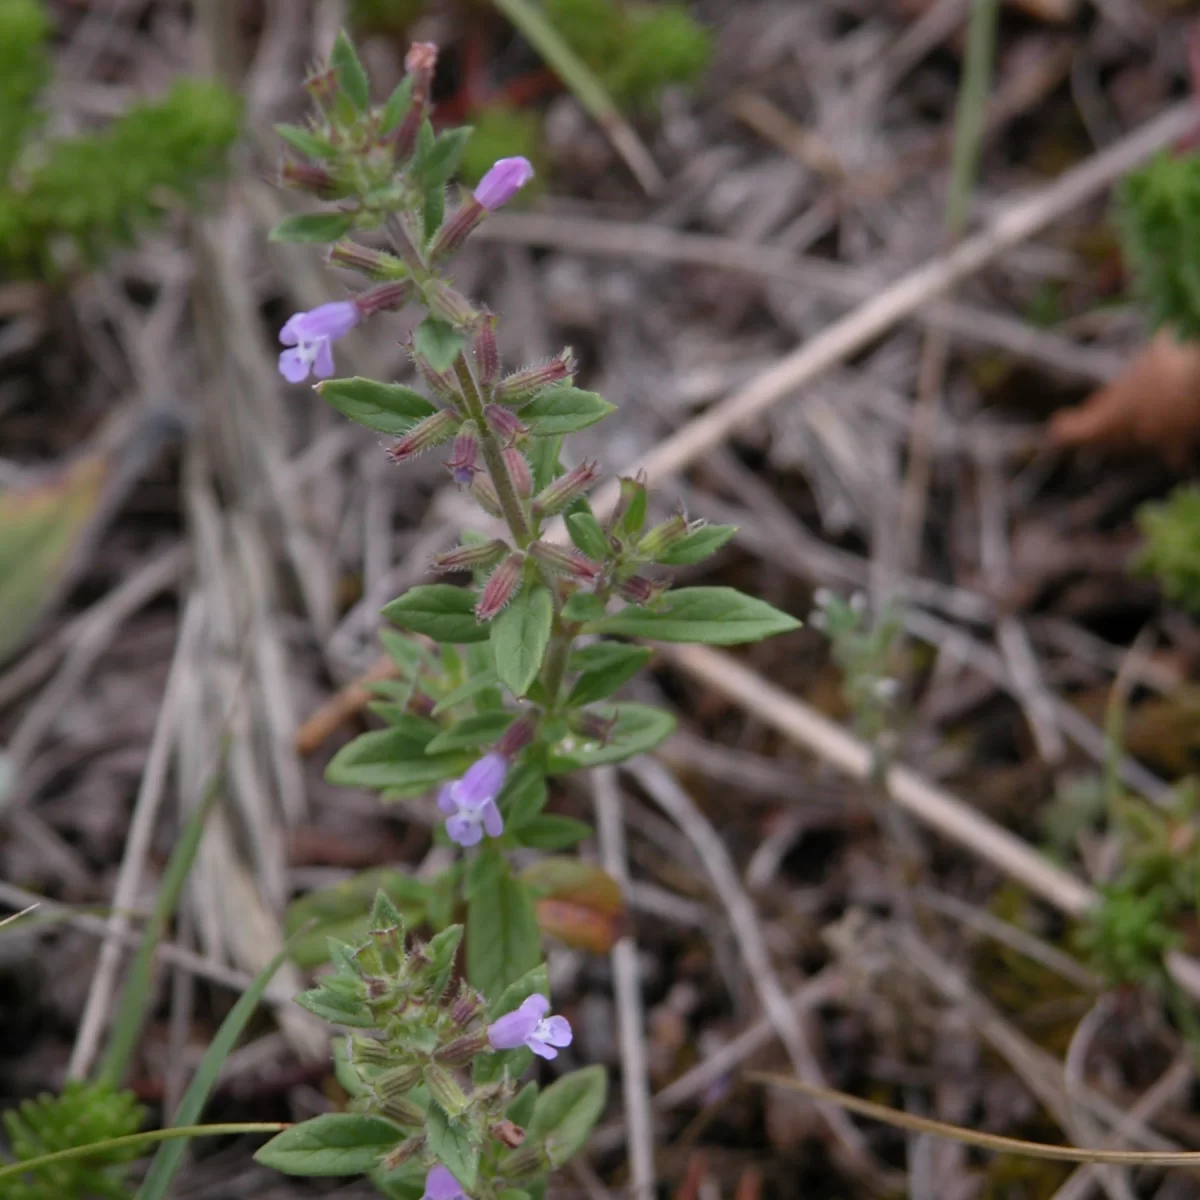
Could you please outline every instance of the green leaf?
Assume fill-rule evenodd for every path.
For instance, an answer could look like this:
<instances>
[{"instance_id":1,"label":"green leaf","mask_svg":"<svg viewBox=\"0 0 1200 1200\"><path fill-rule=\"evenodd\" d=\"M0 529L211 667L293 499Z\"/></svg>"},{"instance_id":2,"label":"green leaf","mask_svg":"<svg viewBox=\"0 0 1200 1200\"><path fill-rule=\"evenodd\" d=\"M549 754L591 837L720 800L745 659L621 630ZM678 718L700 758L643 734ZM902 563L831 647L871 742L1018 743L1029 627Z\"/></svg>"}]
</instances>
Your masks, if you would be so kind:
<instances>
[{"instance_id":1,"label":"green leaf","mask_svg":"<svg viewBox=\"0 0 1200 1200\"><path fill-rule=\"evenodd\" d=\"M557 1080L538 1096L529 1128L530 1135L544 1140L552 1161L556 1167L567 1161L581 1148L603 1113L607 1098L607 1076L603 1067L595 1065L571 1073Z\"/></svg>"},{"instance_id":2,"label":"green leaf","mask_svg":"<svg viewBox=\"0 0 1200 1200\"><path fill-rule=\"evenodd\" d=\"M530 425L534 433L540 436L570 433L589 427L616 410L614 406L595 393L564 385L548 389L540 393L521 410L521 419Z\"/></svg>"},{"instance_id":3,"label":"green leaf","mask_svg":"<svg viewBox=\"0 0 1200 1200\"><path fill-rule=\"evenodd\" d=\"M489 711L464 718L434 738L425 749L430 754L489 745L497 740L515 719L517 715L510 711Z\"/></svg>"},{"instance_id":4,"label":"green leaf","mask_svg":"<svg viewBox=\"0 0 1200 1200\"><path fill-rule=\"evenodd\" d=\"M693 565L706 559L726 544L737 531L737 527L729 525L707 525L683 537L657 557L656 561L661 564L676 566Z\"/></svg>"},{"instance_id":5,"label":"green leaf","mask_svg":"<svg viewBox=\"0 0 1200 1200\"><path fill-rule=\"evenodd\" d=\"M361 1028L374 1028L376 1019L365 1006L322 985L296 995L295 1002L302 1008L330 1024Z\"/></svg>"},{"instance_id":6,"label":"green leaf","mask_svg":"<svg viewBox=\"0 0 1200 1200\"><path fill-rule=\"evenodd\" d=\"M423 321L414 333L414 349L428 364L437 373L448 371L452 367L465 344L465 337L446 322L430 316Z\"/></svg>"},{"instance_id":7,"label":"green leaf","mask_svg":"<svg viewBox=\"0 0 1200 1200\"><path fill-rule=\"evenodd\" d=\"M322 158L330 156L334 150L325 139L319 137L312 132L300 126L280 123L274 126L275 133L294 149L311 158Z\"/></svg>"},{"instance_id":8,"label":"green leaf","mask_svg":"<svg viewBox=\"0 0 1200 1200\"><path fill-rule=\"evenodd\" d=\"M364 1174L374 1168L382 1157L403 1140L404 1133L384 1118L352 1113L326 1113L294 1126L277 1135L254 1154L256 1162L285 1174L324 1177Z\"/></svg>"},{"instance_id":9,"label":"green leaf","mask_svg":"<svg viewBox=\"0 0 1200 1200\"><path fill-rule=\"evenodd\" d=\"M561 436L534 437L529 455L534 483L534 490L540 492L562 472L559 457L562 440Z\"/></svg>"},{"instance_id":10,"label":"green leaf","mask_svg":"<svg viewBox=\"0 0 1200 1200\"><path fill-rule=\"evenodd\" d=\"M429 990L434 997L440 997L448 983L453 969L456 956L464 934L464 927L458 923L448 927L434 936L426 946L426 952L431 960L430 966L425 969L429 977Z\"/></svg>"},{"instance_id":11,"label":"green leaf","mask_svg":"<svg viewBox=\"0 0 1200 1200\"><path fill-rule=\"evenodd\" d=\"M518 840L526 847L548 851L562 850L575 845L593 834L592 827L582 821L564 815L543 813L527 823L519 832Z\"/></svg>"},{"instance_id":12,"label":"green leaf","mask_svg":"<svg viewBox=\"0 0 1200 1200\"><path fill-rule=\"evenodd\" d=\"M671 714L651 706L635 703L622 703L617 705L600 705L590 710L607 719L616 716L616 723L605 745L582 743L576 734L551 749L548 770L552 775L587 767L622 761L653 749L674 731L676 722Z\"/></svg>"},{"instance_id":13,"label":"green leaf","mask_svg":"<svg viewBox=\"0 0 1200 1200\"><path fill-rule=\"evenodd\" d=\"M342 786L387 790L397 796L418 793L438 782L461 774L473 760L471 754L455 753L436 755L426 755L426 744L412 737L410 724L406 724L361 735L335 755L326 769L327 781Z\"/></svg>"},{"instance_id":14,"label":"green leaf","mask_svg":"<svg viewBox=\"0 0 1200 1200\"><path fill-rule=\"evenodd\" d=\"M497 679L494 667L473 674L463 683L444 696L434 707L433 715L438 716L474 697L479 693L494 687Z\"/></svg>"},{"instance_id":15,"label":"green leaf","mask_svg":"<svg viewBox=\"0 0 1200 1200\"><path fill-rule=\"evenodd\" d=\"M532 899L528 887L511 877L507 864L496 849L489 847L475 859L480 865L468 894L466 945L467 979L488 998L497 999L505 988L541 962L541 942ZM485 859L494 860L485 864L479 861Z\"/></svg>"},{"instance_id":16,"label":"green leaf","mask_svg":"<svg viewBox=\"0 0 1200 1200\"><path fill-rule=\"evenodd\" d=\"M604 642L577 651L572 655L571 668L582 672L572 688L567 701L568 707L578 707L605 699L645 667L653 656L653 651L643 647Z\"/></svg>"},{"instance_id":17,"label":"green leaf","mask_svg":"<svg viewBox=\"0 0 1200 1200\"><path fill-rule=\"evenodd\" d=\"M273 227L268 238L273 242L312 243L332 243L352 229L354 217L350 214L330 212L299 214L284 218Z\"/></svg>"},{"instance_id":18,"label":"green leaf","mask_svg":"<svg viewBox=\"0 0 1200 1200\"><path fill-rule=\"evenodd\" d=\"M428 1112L426 1130L429 1151L450 1170L462 1187L468 1192L475 1187L478 1175L479 1147L472 1142L469 1128L465 1122L451 1119L436 1104L430 1104Z\"/></svg>"},{"instance_id":19,"label":"green leaf","mask_svg":"<svg viewBox=\"0 0 1200 1200\"><path fill-rule=\"evenodd\" d=\"M423 225L424 235L427 242L431 241L442 226L445 212L445 184L438 183L425 190L423 209Z\"/></svg>"},{"instance_id":20,"label":"green leaf","mask_svg":"<svg viewBox=\"0 0 1200 1200\"><path fill-rule=\"evenodd\" d=\"M388 656L397 667L401 676L406 679L412 679L422 666L429 662L428 653L422 645L413 638L390 629L382 628L378 632L378 638Z\"/></svg>"},{"instance_id":21,"label":"green leaf","mask_svg":"<svg viewBox=\"0 0 1200 1200\"><path fill-rule=\"evenodd\" d=\"M458 169L468 142L474 131L471 126L457 126L447 130L437 137L419 165L420 177L427 187L439 187L447 182Z\"/></svg>"},{"instance_id":22,"label":"green leaf","mask_svg":"<svg viewBox=\"0 0 1200 1200\"><path fill-rule=\"evenodd\" d=\"M411 928L421 924L425 918L427 906L432 900L431 886L398 870L381 868L368 871L344 882L303 895L289 905L284 918L284 930L292 939L292 960L301 968L311 968L329 962L328 939L333 938L349 943L358 943L369 929L372 903L378 891L384 892L396 908L406 926Z\"/></svg>"},{"instance_id":23,"label":"green leaf","mask_svg":"<svg viewBox=\"0 0 1200 1200\"><path fill-rule=\"evenodd\" d=\"M526 763L509 772L505 784L497 798L497 804L504 819L506 832L515 833L541 812L547 802L547 787L544 772L538 765Z\"/></svg>"},{"instance_id":24,"label":"green leaf","mask_svg":"<svg viewBox=\"0 0 1200 1200\"><path fill-rule=\"evenodd\" d=\"M696 642L714 645L729 645L756 641L798 628L801 622L762 601L727 587L695 587L668 592L656 609L630 606L621 611L590 623L583 632L617 634L670 642Z\"/></svg>"},{"instance_id":25,"label":"green leaf","mask_svg":"<svg viewBox=\"0 0 1200 1200\"><path fill-rule=\"evenodd\" d=\"M506 1117L520 1127L525 1127L532 1118L539 1089L537 1081L530 1081L517 1094L505 1113Z\"/></svg>"},{"instance_id":26,"label":"green leaf","mask_svg":"<svg viewBox=\"0 0 1200 1200\"><path fill-rule=\"evenodd\" d=\"M593 515L586 511L569 515L566 522L570 538L576 547L589 558L597 562L604 562L610 554L609 540L602 527Z\"/></svg>"},{"instance_id":27,"label":"green leaf","mask_svg":"<svg viewBox=\"0 0 1200 1200\"><path fill-rule=\"evenodd\" d=\"M468 643L486 641L490 635L489 624L477 622L474 611L476 599L473 593L463 588L445 584L418 585L383 608L382 615L388 620L413 632L423 634L440 643Z\"/></svg>"},{"instance_id":28,"label":"green leaf","mask_svg":"<svg viewBox=\"0 0 1200 1200\"><path fill-rule=\"evenodd\" d=\"M344 30L338 33L331 51L330 64L337 72L339 82L343 92L357 111L365 113L369 105L369 84L367 75L352 43Z\"/></svg>"},{"instance_id":29,"label":"green leaf","mask_svg":"<svg viewBox=\"0 0 1200 1200\"><path fill-rule=\"evenodd\" d=\"M386 434L399 436L407 432L420 421L435 414L438 410L432 403L413 389L398 384L384 383L358 377L342 379L330 379L317 384L316 389L320 395L341 413L363 426Z\"/></svg>"},{"instance_id":30,"label":"green leaf","mask_svg":"<svg viewBox=\"0 0 1200 1200\"><path fill-rule=\"evenodd\" d=\"M530 996L535 994L550 995L550 988L546 964L540 963L507 986L495 1002L488 1007L489 1020L494 1021L498 1018L514 1011Z\"/></svg>"},{"instance_id":31,"label":"green leaf","mask_svg":"<svg viewBox=\"0 0 1200 1200\"><path fill-rule=\"evenodd\" d=\"M499 679L518 697L524 696L539 672L549 642L553 620L553 603L548 589L539 584L525 587L493 622L491 639Z\"/></svg>"},{"instance_id":32,"label":"green leaf","mask_svg":"<svg viewBox=\"0 0 1200 1200\"><path fill-rule=\"evenodd\" d=\"M196 1123L217 1080L222 1067L258 1006L260 1000L272 978L291 950L291 944L286 942L284 947L258 975L233 1006L209 1044L170 1123L177 1127L191 1126ZM161 1200L166 1196L186 1150L187 1142L181 1138L161 1145L150 1165L138 1195L140 1200Z\"/></svg>"},{"instance_id":33,"label":"green leaf","mask_svg":"<svg viewBox=\"0 0 1200 1200\"><path fill-rule=\"evenodd\" d=\"M565 620L573 622L580 622L597 621L603 618L605 614L605 604L591 592L577 592L569 597L563 607L562 615Z\"/></svg>"},{"instance_id":34,"label":"green leaf","mask_svg":"<svg viewBox=\"0 0 1200 1200\"><path fill-rule=\"evenodd\" d=\"M415 78L414 74L406 74L392 92L379 113L379 133L386 136L400 125L411 107L413 83Z\"/></svg>"}]
</instances>

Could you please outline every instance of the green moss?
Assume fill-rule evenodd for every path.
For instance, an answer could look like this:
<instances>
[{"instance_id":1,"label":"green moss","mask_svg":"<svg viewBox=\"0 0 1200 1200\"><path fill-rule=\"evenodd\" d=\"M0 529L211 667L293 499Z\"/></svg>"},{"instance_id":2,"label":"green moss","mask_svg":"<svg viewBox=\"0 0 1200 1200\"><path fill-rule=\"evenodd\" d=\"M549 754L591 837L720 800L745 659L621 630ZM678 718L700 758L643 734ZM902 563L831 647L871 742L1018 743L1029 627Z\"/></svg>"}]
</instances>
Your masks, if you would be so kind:
<instances>
[{"instance_id":1,"label":"green moss","mask_svg":"<svg viewBox=\"0 0 1200 1200\"><path fill-rule=\"evenodd\" d=\"M173 204L194 199L203 182L219 173L239 127L240 105L235 96L215 82L179 81L162 101L136 105L101 132L43 143L32 136L37 126L36 97L46 79L45 46L46 24L41 8L30 0L0 0L0 206L0 272L10 276L53 276L81 260L92 264L113 247L128 243ZM8 58L20 59L19 69L11 73Z\"/></svg>"},{"instance_id":2,"label":"green moss","mask_svg":"<svg viewBox=\"0 0 1200 1200\"><path fill-rule=\"evenodd\" d=\"M1118 222L1125 254L1134 276L1134 289L1154 327L1172 326L1181 338L1200 338L1200 155L1191 154L1174 157L1163 153L1146 166L1128 175L1118 192Z\"/></svg>"},{"instance_id":3,"label":"green moss","mask_svg":"<svg viewBox=\"0 0 1200 1200\"><path fill-rule=\"evenodd\" d=\"M1145 504L1138 510L1137 520L1146 542L1137 560L1137 569L1154 576L1159 582L1168 600L1192 613L1200 613L1200 485L1185 485L1175 489L1165 502L1158 504Z\"/></svg>"}]
</instances>

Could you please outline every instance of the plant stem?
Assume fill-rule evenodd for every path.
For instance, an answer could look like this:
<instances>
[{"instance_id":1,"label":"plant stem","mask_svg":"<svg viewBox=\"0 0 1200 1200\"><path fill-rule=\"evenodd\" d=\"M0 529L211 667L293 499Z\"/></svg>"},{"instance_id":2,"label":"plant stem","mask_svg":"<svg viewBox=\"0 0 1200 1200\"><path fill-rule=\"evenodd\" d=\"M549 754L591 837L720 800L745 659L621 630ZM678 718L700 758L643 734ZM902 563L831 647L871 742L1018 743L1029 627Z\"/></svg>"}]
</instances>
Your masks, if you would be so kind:
<instances>
[{"instance_id":1,"label":"plant stem","mask_svg":"<svg viewBox=\"0 0 1200 1200\"><path fill-rule=\"evenodd\" d=\"M73 1147L14 1163L0 1163L0 1177L27 1174L75 1158L94 1156L101 1153L126 1150L171 1140L253 1133L278 1133L290 1127L287 1123L271 1122L267 1123L230 1123L177 1127L148 1131Z\"/></svg>"},{"instance_id":2,"label":"plant stem","mask_svg":"<svg viewBox=\"0 0 1200 1200\"><path fill-rule=\"evenodd\" d=\"M506 522L519 549L526 549L533 539L523 506L506 464L498 441L486 422L483 400L465 355L460 353L454 364L454 370L462 391L467 412L478 428L480 446L487 469L495 486Z\"/></svg>"},{"instance_id":3,"label":"plant stem","mask_svg":"<svg viewBox=\"0 0 1200 1200\"><path fill-rule=\"evenodd\" d=\"M547 648L542 671L542 684L546 694L546 713L553 713L558 705L559 697L566 671L570 652L574 641L574 634L564 629L557 610L558 606L556 599L556 611L553 631Z\"/></svg>"}]
</instances>

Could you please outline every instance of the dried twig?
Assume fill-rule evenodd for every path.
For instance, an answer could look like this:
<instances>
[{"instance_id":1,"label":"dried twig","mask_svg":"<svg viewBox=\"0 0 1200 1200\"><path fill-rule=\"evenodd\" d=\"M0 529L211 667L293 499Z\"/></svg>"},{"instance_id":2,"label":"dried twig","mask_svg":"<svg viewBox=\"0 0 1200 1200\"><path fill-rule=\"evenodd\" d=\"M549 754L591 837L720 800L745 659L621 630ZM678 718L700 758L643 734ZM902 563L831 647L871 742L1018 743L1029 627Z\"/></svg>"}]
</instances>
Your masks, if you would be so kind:
<instances>
[{"instance_id":1,"label":"dried twig","mask_svg":"<svg viewBox=\"0 0 1200 1200\"><path fill-rule=\"evenodd\" d=\"M626 1126L629 1132L630 1194L637 1200L653 1200L656 1190L654 1151L654 1129L652 1117L637 946L635 939L628 935L619 939L611 951L622 1062L622 1083ZM615 769L601 766L592 773L599 845L604 868L617 882L624 895L630 890L620 792Z\"/></svg>"}]
</instances>

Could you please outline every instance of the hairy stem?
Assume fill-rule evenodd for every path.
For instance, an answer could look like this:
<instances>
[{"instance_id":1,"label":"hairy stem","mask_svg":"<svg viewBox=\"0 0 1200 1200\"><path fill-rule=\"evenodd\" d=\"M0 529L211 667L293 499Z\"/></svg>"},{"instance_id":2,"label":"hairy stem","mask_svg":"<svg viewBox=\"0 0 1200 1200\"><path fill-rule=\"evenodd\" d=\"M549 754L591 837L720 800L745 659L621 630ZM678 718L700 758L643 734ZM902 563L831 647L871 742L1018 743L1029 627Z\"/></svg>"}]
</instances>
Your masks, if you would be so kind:
<instances>
[{"instance_id":1,"label":"hairy stem","mask_svg":"<svg viewBox=\"0 0 1200 1200\"><path fill-rule=\"evenodd\" d=\"M523 506L507 467L498 440L486 423L483 400L465 355L460 353L454 364L454 370L463 394L467 412L478 428L480 446L487 469L496 488L503 514L518 548L525 549L534 540Z\"/></svg>"},{"instance_id":2,"label":"hairy stem","mask_svg":"<svg viewBox=\"0 0 1200 1200\"><path fill-rule=\"evenodd\" d=\"M551 714L558 707L559 696L565 676L569 657L574 641L574 634L565 629L556 610L553 631L547 648L542 670L541 680L546 694L546 711Z\"/></svg>"}]
</instances>

